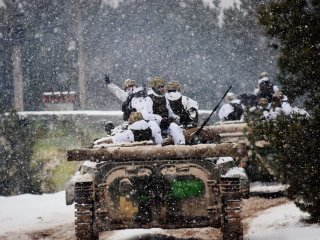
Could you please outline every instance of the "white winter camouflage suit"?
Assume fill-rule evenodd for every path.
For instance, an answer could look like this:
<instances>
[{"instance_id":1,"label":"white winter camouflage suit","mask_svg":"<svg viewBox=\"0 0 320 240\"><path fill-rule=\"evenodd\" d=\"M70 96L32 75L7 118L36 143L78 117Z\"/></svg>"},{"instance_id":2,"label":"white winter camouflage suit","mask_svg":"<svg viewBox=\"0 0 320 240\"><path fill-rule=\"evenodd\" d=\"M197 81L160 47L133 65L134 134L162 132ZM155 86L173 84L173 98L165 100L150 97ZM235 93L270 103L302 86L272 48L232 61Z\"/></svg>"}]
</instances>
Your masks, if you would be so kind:
<instances>
[{"instance_id":1,"label":"white winter camouflage suit","mask_svg":"<svg viewBox=\"0 0 320 240\"><path fill-rule=\"evenodd\" d=\"M148 128L150 128L152 133L152 139L156 145L162 145L163 141L163 139L161 135L161 130L157 123L153 121L146 122L145 120L141 120L139 121L132 123L134 124L129 125L128 130L126 130L120 133L118 133L113 136L105 137L97 140L93 143L96 145L100 144L106 141L112 141L112 143L117 144L122 143L126 143L126 142L130 143L135 141L133 132L130 130L144 130Z\"/></svg>"},{"instance_id":2,"label":"white winter camouflage suit","mask_svg":"<svg viewBox=\"0 0 320 240\"><path fill-rule=\"evenodd\" d=\"M188 111L193 108L197 110L198 111L199 106L197 102L190 98L182 95L180 92L176 91L171 91L173 92L169 92L165 93L165 97L170 101L175 101L181 98L182 96L182 104L186 112L190 112Z\"/></svg>"},{"instance_id":3,"label":"white winter camouflage suit","mask_svg":"<svg viewBox=\"0 0 320 240\"><path fill-rule=\"evenodd\" d=\"M237 99L230 101L231 102L229 103L225 103L220 109L218 113L218 116L220 120L222 120L226 119L229 115L231 113L234 111L234 107L231 105L229 104L232 103L240 104L243 108L245 108L241 105L241 101L238 99ZM243 120L243 116L242 115L241 120Z\"/></svg>"},{"instance_id":4,"label":"white winter camouflage suit","mask_svg":"<svg viewBox=\"0 0 320 240\"><path fill-rule=\"evenodd\" d=\"M136 109L138 113L141 112L145 120L149 121L152 131L158 131L159 126L162 119L160 115L153 113L153 103L150 97L133 97L131 101L131 107ZM171 123L166 133L170 136L175 144L185 144L185 140L182 129L175 123ZM119 99L122 101L126 100L129 94L133 94L142 90L142 87L133 87L131 91L127 92L123 90L115 84L110 83L108 86L109 90ZM167 107L170 117L178 118L178 116L174 114L167 100ZM158 95L154 91L150 89L147 94L153 94ZM150 123L151 121L155 121L157 123L157 127L152 123Z\"/></svg>"},{"instance_id":5,"label":"white winter camouflage suit","mask_svg":"<svg viewBox=\"0 0 320 240\"><path fill-rule=\"evenodd\" d=\"M164 132L166 133L171 137L175 145L184 145L185 143L185 138L182 130L175 122L171 122L167 130ZM160 125L162 118L159 114L154 114L153 109L153 103L152 99L148 96L145 99L146 103L144 110L142 112L144 119L151 121L155 121L160 127ZM178 118L180 117L173 113L168 100L166 98L166 108L168 111L168 115L169 117L173 117L175 119L180 119ZM151 95L152 94L156 96L162 96L155 93L151 88L148 92L148 95Z\"/></svg>"}]
</instances>

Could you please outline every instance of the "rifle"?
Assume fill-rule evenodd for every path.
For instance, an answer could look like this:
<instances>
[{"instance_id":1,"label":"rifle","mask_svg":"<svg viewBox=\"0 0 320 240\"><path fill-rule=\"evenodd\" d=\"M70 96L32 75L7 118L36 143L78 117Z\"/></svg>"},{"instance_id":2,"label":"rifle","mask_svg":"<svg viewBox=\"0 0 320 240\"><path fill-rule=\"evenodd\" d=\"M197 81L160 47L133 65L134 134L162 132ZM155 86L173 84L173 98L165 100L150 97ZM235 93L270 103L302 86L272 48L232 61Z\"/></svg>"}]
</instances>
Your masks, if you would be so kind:
<instances>
[{"instance_id":1,"label":"rifle","mask_svg":"<svg viewBox=\"0 0 320 240\"><path fill-rule=\"evenodd\" d=\"M146 97L147 95L147 89L146 84L144 79L143 82L143 96Z\"/></svg>"},{"instance_id":2,"label":"rifle","mask_svg":"<svg viewBox=\"0 0 320 240\"><path fill-rule=\"evenodd\" d=\"M210 119L214 112L216 111L220 104L223 100L232 87L231 85L224 94L218 103L210 114L205 120L197 131L193 134L192 135L190 141L190 143L194 143L198 139L200 134L204 127Z\"/></svg>"}]
</instances>

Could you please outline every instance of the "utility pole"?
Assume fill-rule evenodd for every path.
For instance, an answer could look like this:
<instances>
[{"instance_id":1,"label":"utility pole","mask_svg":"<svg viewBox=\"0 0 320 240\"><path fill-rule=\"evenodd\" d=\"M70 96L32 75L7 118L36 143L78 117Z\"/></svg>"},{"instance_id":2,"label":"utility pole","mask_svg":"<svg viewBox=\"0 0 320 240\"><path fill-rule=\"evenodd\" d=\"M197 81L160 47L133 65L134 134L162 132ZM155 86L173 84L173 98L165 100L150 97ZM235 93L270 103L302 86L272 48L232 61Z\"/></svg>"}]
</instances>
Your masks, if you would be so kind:
<instances>
[{"instance_id":1,"label":"utility pole","mask_svg":"<svg viewBox=\"0 0 320 240\"><path fill-rule=\"evenodd\" d=\"M77 28L77 34L78 54L78 69L79 89L79 95L80 109L83 109L82 110L86 108L86 90L85 69L85 58L83 42L83 31L82 18L80 2L82 0L75 0L76 12L76 16L77 24L76 22Z\"/></svg>"},{"instance_id":2,"label":"utility pole","mask_svg":"<svg viewBox=\"0 0 320 240\"><path fill-rule=\"evenodd\" d=\"M14 99L13 103L15 111L23 111L24 109L23 89L23 81L22 70L21 61L22 57L21 50L21 46L17 45L14 45L12 51L13 74L14 86Z\"/></svg>"},{"instance_id":3,"label":"utility pole","mask_svg":"<svg viewBox=\"0 0 320 240\"><path fill-rule=\"evenodd\" d=\"M10 30L11 36L11 41L13 46L12 49L12 56L11 56L13 67L13 79L14 91L13 108L17 111L23 111L24 109L24 87L22 71L22 46L25 36L25 30L22 23L22 18L25 14L20 13L16 15L15 23L14 24Z\"/></svg>"}]
</instances>

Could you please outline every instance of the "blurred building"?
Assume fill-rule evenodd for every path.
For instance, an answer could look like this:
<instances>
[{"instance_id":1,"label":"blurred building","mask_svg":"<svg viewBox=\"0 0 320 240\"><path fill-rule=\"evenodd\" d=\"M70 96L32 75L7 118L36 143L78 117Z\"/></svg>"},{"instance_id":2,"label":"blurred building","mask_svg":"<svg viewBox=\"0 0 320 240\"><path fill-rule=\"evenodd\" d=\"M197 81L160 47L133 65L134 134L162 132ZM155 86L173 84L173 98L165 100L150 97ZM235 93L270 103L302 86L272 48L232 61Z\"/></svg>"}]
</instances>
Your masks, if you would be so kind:
<instances>
[{"instance_id":1,"label":"blurred building","mask_svg":"<svg viewBox=\"0 0 320 240\"><path fill-rule=\"evenodd\" d=\"M75 91L67 91L59 92L61 91L56 91L54 92L44 92L41 96L41 101L44 107L45 112L46 111L62 111L75 110L75 107L77 99L77 95Z\"/></svg>"}]
</instances>

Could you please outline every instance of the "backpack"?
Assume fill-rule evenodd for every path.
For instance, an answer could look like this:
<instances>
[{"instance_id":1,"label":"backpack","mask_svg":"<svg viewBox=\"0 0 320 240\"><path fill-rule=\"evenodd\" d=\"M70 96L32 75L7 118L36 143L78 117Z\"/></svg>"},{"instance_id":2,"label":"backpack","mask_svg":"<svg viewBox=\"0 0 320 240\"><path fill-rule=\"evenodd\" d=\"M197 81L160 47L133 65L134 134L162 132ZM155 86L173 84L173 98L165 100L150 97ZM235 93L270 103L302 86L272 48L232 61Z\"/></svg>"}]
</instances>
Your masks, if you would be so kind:
<instances>
[{"instance_id":1,"label":"backpack","mask_svg":"<svg viewBox=\"0 0 320 240\"><path fill-rule=\"evenodd\" d=\"M234 111L229 114L226 119L227 120L231 121L234 120L240 120L243 113L243 109L241 105L242 104L236 103L228 103L233 107Z\"/></svg>"},{"instance_id":2,"label":"backpack","mask_svg":"<svg viewBox=\"0 0 320 240\"><path fill-rule=\"evenodd\" d=\"M179 99L175 100L169 100L169 103L171 108L174 113L180 117L180 124L186 126L190 120L188 112L185 109L182 103L182 95Z\"/></svg>"},{"instance_id":3,"label":"backpack","mask_svg":"<svg viewBox=\"0 0 320 240\"><path fill-rule=\"evenodd\" d=\"M242 104L247 108L248 108L258 105L258 100L256 95L249 93L244 93L238 96L239 100L240 98L241 104Z\"/></svg>"},{"instance_id":4,"label":"backpack","mask_svg":"<svg viewBox=\"0 0 320 240\"><path fill-rule=\"evenodd\" d=\"M265 98L269 100L270 101L271 101L273 93L274 93L273 89L273 85L272 83L268 81L266 81L262 82L259 86L260 87L259 98Z\"/></svg>"}]
</instances>

